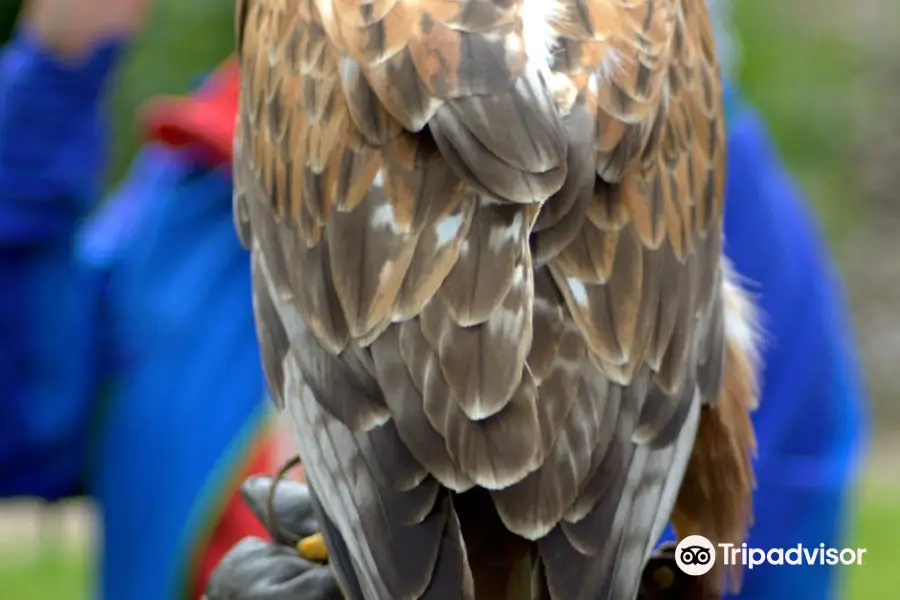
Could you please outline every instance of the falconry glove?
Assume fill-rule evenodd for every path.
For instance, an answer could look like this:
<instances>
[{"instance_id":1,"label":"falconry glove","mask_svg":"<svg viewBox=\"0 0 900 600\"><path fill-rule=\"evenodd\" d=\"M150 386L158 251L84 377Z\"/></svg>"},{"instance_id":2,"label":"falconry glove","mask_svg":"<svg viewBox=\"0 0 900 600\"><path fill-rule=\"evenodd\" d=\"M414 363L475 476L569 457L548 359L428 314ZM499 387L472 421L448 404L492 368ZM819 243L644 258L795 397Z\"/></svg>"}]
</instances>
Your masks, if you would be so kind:
<instances>
[{"instance_id":1,"label":"falconry glove","mask_svg":"<svg viewBox=\"0 0 900 600\"><path fill-rule=\"evenodd\" d=\"M341 600L343 596L330 569L324 562L324 547L313 510L308 486L291 480L254 476L244 482L241 489L242 497L256 517L264 524L272 537L272 542L253 537L244 538L226 555L211 577L207 587L205 600Z\"/></svg>"}]
</instances>

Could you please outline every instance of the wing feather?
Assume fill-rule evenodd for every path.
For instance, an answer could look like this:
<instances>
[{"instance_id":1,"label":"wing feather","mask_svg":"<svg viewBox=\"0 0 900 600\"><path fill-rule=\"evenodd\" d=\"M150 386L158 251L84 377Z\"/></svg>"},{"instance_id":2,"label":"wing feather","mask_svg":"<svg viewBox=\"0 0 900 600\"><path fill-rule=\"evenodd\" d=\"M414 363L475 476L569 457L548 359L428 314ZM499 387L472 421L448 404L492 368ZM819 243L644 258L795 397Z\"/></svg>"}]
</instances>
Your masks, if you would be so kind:
<instances>
[{"instance_id":1,"label":"wing feather","mask_svg":"<svg viewBox=\"0 0 900 600\"><path fill-rule=\"evenodd\" d=\"M285 396L293 399L288 409L296 430L305 432L296 438L301 454L306 458L305 473L316 485L316 492L326 513L337 528L349 551L353 567L366 598L421 597L431 581L450 510L446 502L437 502L447 494L433 478L428 477L420 465L397 438L393 423L388 422L366 433L355 433L323 409L303 379L294 361L288 361ZM415 554L404 561L393 561L388 558L402 550ZM342 570L352 565L341 565Z\"/></svg>"}]
</instances>

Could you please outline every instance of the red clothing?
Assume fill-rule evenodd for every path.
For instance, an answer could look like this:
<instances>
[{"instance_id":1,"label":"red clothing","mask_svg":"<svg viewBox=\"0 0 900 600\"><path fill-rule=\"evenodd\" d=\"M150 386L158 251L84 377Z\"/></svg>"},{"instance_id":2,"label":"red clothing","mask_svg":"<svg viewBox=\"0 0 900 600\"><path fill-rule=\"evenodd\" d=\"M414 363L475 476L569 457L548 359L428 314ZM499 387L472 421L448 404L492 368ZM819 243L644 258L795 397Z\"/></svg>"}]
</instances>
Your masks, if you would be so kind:
<instances>
[{"instance_id":1,"label":"red clothing","mask_svg":"<svg viewBox=\"0 0 900 600\"><path fill-rule=\"evenodd\" d=\"M198 600L202 597L208 580L214 570L223 557L238 541L247 536L254 536L269 540L267 531L242 500L238 488L228 501L210 537L206 540L198 558L191 585L191 599ZM243 480L250 475L272 473L276 455L275 451L277 439L276 435L269 435L248 466L233 483L237 489Z\"/></svg>"},{"instance_id":2,"label":"red clothing","mask_svg":"<svg viewBox=\"0 0 900 600\"><path fill-rule=\"evenodd\" d=\"M164 96L152 99L142 109L140 119L148 138L162 141L173 146L182 146L190 144L204 148L209 154L209 159L214 164L230 163L233 152L233 140L240 88L237 58L231 57L221 64L198 91L190 97Z\"/></svg>"}]
</instances>

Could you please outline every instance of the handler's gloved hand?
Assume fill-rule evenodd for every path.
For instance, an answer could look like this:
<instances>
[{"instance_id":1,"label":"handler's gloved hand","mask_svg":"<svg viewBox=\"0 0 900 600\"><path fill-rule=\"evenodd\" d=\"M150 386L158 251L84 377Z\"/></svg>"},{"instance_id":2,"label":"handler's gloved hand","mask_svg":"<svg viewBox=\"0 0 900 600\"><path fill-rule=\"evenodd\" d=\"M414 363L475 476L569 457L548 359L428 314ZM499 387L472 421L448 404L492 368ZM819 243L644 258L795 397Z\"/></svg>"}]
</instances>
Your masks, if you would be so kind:
<instances>
[{"instance_id":1,"label":"handler's gloved hand","mask_svg":"<svg viewBox=\"0 0 900 600\"><path fill-rule=\"evenodd\" d=\"M650 557L644 568L637 600L721 600L722 596L719 592L715 579L717 575L715 569L706 575L698 576L687 575L678 568L675 556L677 546L674 542L662 546Z\"/></svg>"},{"instance_id":2,"label":"handler's gloved hand","mask_svg":"<svg viewBox=\"0 0 900 600\"><path fill-rule=\"evenodd\" d=\"M274 541L269 542L253 537L245 538L230 550L213 573L207 585L205 600L343 600L335 578L328 565L304 559L298 552L297 547L300 540L316 534L318 530L307 485L284 479L277 482L272 503L272 519L269 513L269 495L275 482L272 478L258 476L247 479L241 489L243 498L254 514L265 526Z\"/></svg>"}]
</instances>

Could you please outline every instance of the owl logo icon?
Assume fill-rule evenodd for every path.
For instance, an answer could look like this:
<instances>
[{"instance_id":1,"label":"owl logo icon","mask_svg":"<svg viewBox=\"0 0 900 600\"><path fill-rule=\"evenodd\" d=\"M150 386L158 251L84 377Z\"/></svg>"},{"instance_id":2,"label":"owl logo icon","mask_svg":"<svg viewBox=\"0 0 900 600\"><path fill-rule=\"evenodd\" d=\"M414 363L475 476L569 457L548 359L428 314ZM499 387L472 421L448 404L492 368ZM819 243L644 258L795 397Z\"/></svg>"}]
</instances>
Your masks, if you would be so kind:
<instances>
[{"instance_id":1,"label":"owl logo icon","mask_svg":"<svg viewBox=\"0 0 900 600\"><path fill-rule=\"evenodd\" d=\"M716 550L713 544L706 537L698 535L691 535L681 540L678 544L675 551L675 558L676 564L681 571L688 575L695 576L700 576L709 572L715 564L716 556Z\"/></svg>"}]
</instances>

